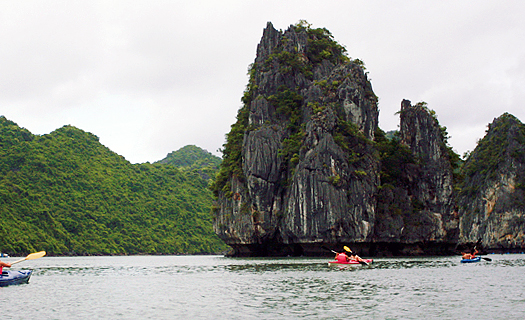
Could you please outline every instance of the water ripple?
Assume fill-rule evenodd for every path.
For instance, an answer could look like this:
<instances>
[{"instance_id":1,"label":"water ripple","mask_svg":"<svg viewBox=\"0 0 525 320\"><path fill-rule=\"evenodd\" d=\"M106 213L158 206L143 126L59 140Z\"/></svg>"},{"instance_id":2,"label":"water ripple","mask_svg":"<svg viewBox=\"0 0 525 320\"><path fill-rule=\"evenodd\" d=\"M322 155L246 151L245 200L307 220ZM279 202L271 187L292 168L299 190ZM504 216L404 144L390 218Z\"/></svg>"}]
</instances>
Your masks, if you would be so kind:
<instances>
[{"instance_id":1,"label":"water ripple","mask_svg":"<svg viewBox=\"0 0 525 320\"><path fill-rule=\"evenodd\" d=\"M177 318L222 319L257 319L261 318L284 319L319 319L364 318L383 319L458 318L470 313L493 319L522 319L525 312L525 294L521 284L525 281L525 255L489 255L492 260L471 264L459 264L460 257L392 258L377 259L369 266L358 265L346 268L328 267L328 259L310 258L236 259L216 256L196 257L101 257L43 258L25 264L34 270L30 284L0 288L3 315L16 315L20 318L35 318L35 309L40 319L70 319L72 314L79 319L91 318L104 319L172 319Z\"/></svg>"}]
</instances>

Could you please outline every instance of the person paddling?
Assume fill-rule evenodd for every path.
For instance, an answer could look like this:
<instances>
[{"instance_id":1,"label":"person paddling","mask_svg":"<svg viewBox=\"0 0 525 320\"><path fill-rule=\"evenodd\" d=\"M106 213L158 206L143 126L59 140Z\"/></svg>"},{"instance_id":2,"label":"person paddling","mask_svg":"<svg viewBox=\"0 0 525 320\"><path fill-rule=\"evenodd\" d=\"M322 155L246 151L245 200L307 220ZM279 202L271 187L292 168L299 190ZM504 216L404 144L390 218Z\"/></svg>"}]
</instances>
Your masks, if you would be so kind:
<instances>
[{"instance_id":1,"label":"person paddling","mask_svg":"<svg viewBox=\"0 0 525 320\"><path fill-rule=\"evenodd\" d=\"M354 261L361 262L365 262L362 258L358 256L355 252L351 251L349 253L349 257L345 252L339 253L337 253L334 259L339 262L344 263L345 263L352 260Z\"/></svg>"},{"instance_id":2,"label":"person paddling","mask_svg":"<svg viewBox=\"0 0 525 320\"><path fill-rule=\"evenodd\" d=\"M3 271L3 267L11 267L11 264L6 262L0 261L0 273L1 275Z\"/></svg>"},{"instance_id":3,"label":"person paddling","mask_svg":"<svg viewBox=\"0 0 525 320\"><path fill-rule=\"evenodd\" d=\"M354 251L350 252L350 260L358 261L359 262L366 262L354 252L352 252Z\"/></svg>"},{"instance_id":4,"label":"person paddling","mask_svg":"<svg viewBox=\"0 0 525 320\"><path fill-rule=\"evenodd\" d=\"M463 259L473 259L475 258L477 253L478 253L478 251L475 246L471 251L470 253L466 252L463 253L462 256Z\"/></svg>"},{"instance_id":5,"label":"person paddling","mask_svg":"<svg viewBox=\"0 0 525 320\"><path fill-rule=\"evenodd\" d=\"M344 263L348 262L351 259L346 255L347 254L343 252L341 253L337 253L334 259L339 262Z\"/></svg>"}]
</instances>

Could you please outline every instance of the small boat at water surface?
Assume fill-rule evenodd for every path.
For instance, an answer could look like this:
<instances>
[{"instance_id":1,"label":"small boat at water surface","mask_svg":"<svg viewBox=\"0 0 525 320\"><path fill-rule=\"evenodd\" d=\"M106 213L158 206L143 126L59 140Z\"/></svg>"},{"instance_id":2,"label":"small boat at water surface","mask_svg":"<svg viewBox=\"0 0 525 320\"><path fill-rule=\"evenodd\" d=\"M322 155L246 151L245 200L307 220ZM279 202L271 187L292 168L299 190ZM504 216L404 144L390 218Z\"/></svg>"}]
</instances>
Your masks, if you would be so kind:
<instances>
[{"instance_id":1,"label":"small boat at water surface","mask_svg":"<svg viewBox=\"0 0 525 320\"><path fill-rule=\"evenodd\" d=\"M474 257L476 258L468 259L463 259L459 262L464 263L470 263L479 262L481 259L481 257Z\"/></svg>"},{"instance_id":2,"label":"small boat at water surface","mask_svg":"<svg viewBox=\"0 0 525 320\"><path fill-rule=\"evenodd\" d=\"M359 262L355 260L351 260L346 262L342 262L335 260L331 261L329 261L328 264L330 266L342 266L351 265L349 266L356 265L360 265L360 263ZM368 264L369 264L373 262L373 259L362 259Z\"/></svg>"},{"instance_id":3,"label":"small boat at water surface","mask_svg":"<svg viewBox=\"0 0 525 320\"><path fill-rule=\"evenodd\" d=\"M14 271L10 270L8 271L4 270L0 276L0 287L28 283L29 280L32 272L31 270L26 270Z\"/></svg>"}]
</instances>

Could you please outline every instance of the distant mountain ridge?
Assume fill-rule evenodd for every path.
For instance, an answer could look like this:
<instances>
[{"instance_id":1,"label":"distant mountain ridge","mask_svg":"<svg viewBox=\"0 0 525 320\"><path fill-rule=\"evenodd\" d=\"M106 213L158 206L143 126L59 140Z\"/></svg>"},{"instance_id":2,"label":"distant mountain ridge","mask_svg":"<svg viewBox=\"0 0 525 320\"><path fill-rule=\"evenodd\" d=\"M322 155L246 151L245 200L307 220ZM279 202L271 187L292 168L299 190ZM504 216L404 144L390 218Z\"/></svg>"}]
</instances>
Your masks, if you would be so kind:
<instances>
[{"instance_id":1,"label":"distant mountain ridge","mask_svg":"<svg viewBox=\"0 0 525 320\"><path fill-rule=\"evenodd\" d=\"M194 145L188 145L168 154L165 158L155 163L173 165L184 170L193 170L199 173L203 179L207 180L214 179L222 159L201 148Z\"/></svg>"},{"instance_id":2,"label":"distant mountain ridge","mask_svg":"<svg viewBox=\"0 0 525 320\"><path fill-rule=\"evenodd\" d=\"M212 230L210 211L213 204L207 181L194 171L182 170L170 165L154 164L132 164L100 143L98 137L71 126L65 126L45 135L34 135L2 116L0 120L0 230L0 251L13 255L45 250L52 255L133 254L170 254L219 253L227 248Z\"/></svg>"},{"instance_id":3,"label":"distant mountain ridge","mask_svg":"<svg viewBox=\"0 0 525 320\"><path fill-rule=\"evenodd\" d=\"M171 164L177 167L191 167L195 165L204 166L218 166L221 161L220 157L215 156L206 150L200 148L194 145L188 145L183 147L176 151L171 152L163 159L158 161L158 163L165 164Z\"/></svg>"}]
</instances>

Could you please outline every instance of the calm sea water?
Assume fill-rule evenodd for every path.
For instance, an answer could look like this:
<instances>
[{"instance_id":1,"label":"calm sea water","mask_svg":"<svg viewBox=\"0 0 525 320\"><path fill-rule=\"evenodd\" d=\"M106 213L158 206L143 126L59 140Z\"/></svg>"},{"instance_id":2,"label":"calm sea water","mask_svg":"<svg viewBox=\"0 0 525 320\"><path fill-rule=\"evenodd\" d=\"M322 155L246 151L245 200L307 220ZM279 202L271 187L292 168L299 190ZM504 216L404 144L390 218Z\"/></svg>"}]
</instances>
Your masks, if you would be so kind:
<instances>
[{"instance_id":1,"label":"calm sea water","mask_svg":"<svg viewBox=\"0 0 525 320\"><path fill-rule=\"evenodd\" d=\"M29 284L0 288L0 314L3 319L365 319L449 319L466 318L489 319L525 319L525 254L511 255L488 255L493 261L470 264L459 264L460 257L398 258L376 259L370 267L357 266L345 269L326 266L330 256L324 258L237 259L218 256L138 256L116 257L48 257L22 262L12 269L32 269L34 272ZM4 261L15 261L11 258Z\"/></svg>"}]
</instances>

